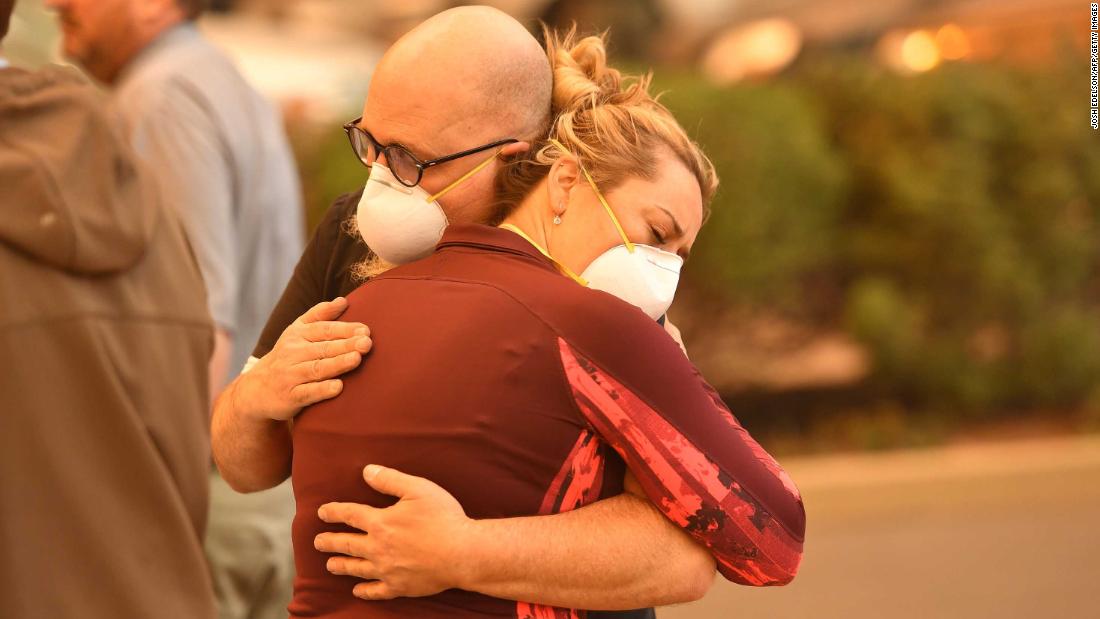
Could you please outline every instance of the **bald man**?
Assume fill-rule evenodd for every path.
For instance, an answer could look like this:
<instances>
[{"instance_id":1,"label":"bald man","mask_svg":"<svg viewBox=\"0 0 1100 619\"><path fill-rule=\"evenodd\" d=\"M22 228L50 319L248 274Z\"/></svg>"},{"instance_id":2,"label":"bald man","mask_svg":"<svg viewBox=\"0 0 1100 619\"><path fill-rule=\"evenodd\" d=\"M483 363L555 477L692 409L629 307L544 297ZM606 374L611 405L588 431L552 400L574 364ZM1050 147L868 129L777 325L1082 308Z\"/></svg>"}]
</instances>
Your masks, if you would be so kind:
<instances>
[{"instance_id":1,"label":"bald man","mask_svg":"<svg viewBox=\"0 0 1100 619\"><path fill-rule=\"evenodd\" d=\"M621 610L695 600L704 594L713 580L714 562L709 553L662 516L628 475L625 486L633 491L565 514L478 522L478 536L469 535L471 523L451 496L435 483L385 470L386 490L402 499L372 519L372 526L386 528L388 545L368 547L369 530L360 535L318 535L317 549L339 554L328 562L330 571L368 579L348 594L370 599L430 595L449 588L460 588L498 597L548 605L622 612L591 613L592 617L652 617L652 609ZM401 145L406 151L386 150L376 161L398 170L397 158L409 155L422 162L512 139L513 143L425 168L418 184L432 195L470 173L489 157L489 163L452 188L439 201L450 223L489 223L494 205L493 179L506 160L529 149L529 141L545 133L551 118L551 71L543 49L517 21L486 6L452 9L431 18L394 43L377 66L360 120L348 128L380 146ZM357 366L372 345L368 325L334 322L347 306L342 297L383 266L353 228L362 191L339 198L316 230L254 352L254 363L226 389L215 405L212 446L224 478L239 491L257 491L277 485L289 476L292 457L289 421L305 406L337 395L343 386L338 376ZM362 527L366 506L341 504L322 508L325 520ZM399 244L408 240L390 237L391 230L363 230L374 243ZM372 162L365 148L356 153L368 164Z\"/></svg>"}]
</instances>

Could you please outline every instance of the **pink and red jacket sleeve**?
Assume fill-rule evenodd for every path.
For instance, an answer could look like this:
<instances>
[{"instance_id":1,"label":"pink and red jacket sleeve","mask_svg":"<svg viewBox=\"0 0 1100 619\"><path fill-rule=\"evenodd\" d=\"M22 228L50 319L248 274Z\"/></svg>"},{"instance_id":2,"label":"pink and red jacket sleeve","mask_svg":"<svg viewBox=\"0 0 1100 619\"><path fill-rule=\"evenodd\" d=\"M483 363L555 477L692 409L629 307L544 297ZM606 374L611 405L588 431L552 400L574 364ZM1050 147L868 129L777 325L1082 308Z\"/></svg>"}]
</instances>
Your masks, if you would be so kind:
<instances>
[{"instance_id":1,"label":"pink and red jacket sleeve","mask_svg":"<svg viewBox=\"0 0 1100 619\"><path fill-rule=\"evenodd\" d=\"M806 513L798 490L780 465L742 427L674 343L661 332L645 328L639 342L636 337L628 344L605 337L583 338L586 351L560 337L558 343L565 379L581 414L603 440L616 450L637 478L651 501L673 522L711 550L722 576L734 582L755 586L782 585L794 579L802 557Z\"/></svg>"}]
</instances>

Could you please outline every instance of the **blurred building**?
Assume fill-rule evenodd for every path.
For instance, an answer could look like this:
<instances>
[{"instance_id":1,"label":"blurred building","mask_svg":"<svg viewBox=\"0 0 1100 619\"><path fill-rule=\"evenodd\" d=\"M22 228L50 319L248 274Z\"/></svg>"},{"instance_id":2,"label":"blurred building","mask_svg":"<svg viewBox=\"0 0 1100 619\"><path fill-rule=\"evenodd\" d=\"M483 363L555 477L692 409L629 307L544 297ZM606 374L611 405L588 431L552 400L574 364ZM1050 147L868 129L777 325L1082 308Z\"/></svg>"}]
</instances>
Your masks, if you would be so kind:
<instances>
[{"instance_id":1,"label":"blurred building","mask_svg":"<svg viewBox=\"0 0 1100 619\"><path fill-rule=\"evenodd\" d=\"M534 26L535 19L562 28L576 22L585 31L611 30L613 51L619 56L652 63L697 66L719 84L780 73L804 54L827 48L843 48L874 55L882 62L903 71L926 71L944 62L998 58L1035 63L1047 62L1058 53L1058 42L1067 34L1082 47L1087 41L1087 3L1063 0L682 0L490 0L482 3L495 6ZM447 0L407 0L400 2L349 0L212 0L210 13L200 21L208 36L231 53L245 72L263 91L313 118L341 117L362 103L371 69L387 45L424 18L449 7L470 3ZM19 1L6 53L18 62L36 64L57 59L58 32L41 0Z\"/></svg>"}]
</instances>

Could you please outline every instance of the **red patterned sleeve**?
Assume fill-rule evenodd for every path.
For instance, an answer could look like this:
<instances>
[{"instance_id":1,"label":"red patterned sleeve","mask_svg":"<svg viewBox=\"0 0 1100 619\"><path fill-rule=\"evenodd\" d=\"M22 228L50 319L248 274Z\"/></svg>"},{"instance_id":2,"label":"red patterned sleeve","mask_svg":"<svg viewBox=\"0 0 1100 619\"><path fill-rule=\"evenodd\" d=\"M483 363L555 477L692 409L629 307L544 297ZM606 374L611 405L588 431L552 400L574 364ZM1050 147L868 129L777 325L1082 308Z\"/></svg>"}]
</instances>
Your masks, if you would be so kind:
<instances>
[{"instance_id":1,"label":"red patterned sleeve","mask_svg":"<svg viewBox=\"0 0 1100 619\"><path fill-rule=\"evenodd\" d=\"M633 340L629 354L601 351L596 344L587 356L564 339L558 340L563 370L578 409L595 431L620 454L651 500L672 521L712 551L722 575L733 582L755 586L784 585L794 578L802 557L805 515L800 494L784 470L740 425L718 397L674 345L644 341Z\"/></svg>"}]
</instances>

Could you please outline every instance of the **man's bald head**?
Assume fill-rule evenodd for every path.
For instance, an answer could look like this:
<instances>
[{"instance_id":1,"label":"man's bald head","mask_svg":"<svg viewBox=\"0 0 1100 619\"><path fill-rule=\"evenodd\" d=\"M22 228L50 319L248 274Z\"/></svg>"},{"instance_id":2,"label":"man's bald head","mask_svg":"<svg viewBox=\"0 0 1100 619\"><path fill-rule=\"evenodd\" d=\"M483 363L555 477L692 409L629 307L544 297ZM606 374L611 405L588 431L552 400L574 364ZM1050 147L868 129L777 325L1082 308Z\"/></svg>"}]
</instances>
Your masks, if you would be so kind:
<instances>
[{"instance_id":1,"label":"man's bald head","mask_svg":"<svg viewBox=\"0 0 1100 619\"><path fill-rule=\"evenodd\" d=\"M423 161L479 146L499 139L514 138L524 141L535 139L547 131L550 120L552 73L544 49L520 23L503 12L489 7L469 6L447 10L426 20L394 43L374 70L363 114L362 126L383 144L402 143ZM441 202L452 222L485 220L493 198L492 181L498 166L493 164L447 194ZM421 183L431 194L476 165L480 155L448 162L427 171ZM519 153L528 145L505 146L503 155Z\"/></svg>"},{"instance_id":2,"label":"man's bald head","mask_svg":"<svg viewBox=\"0 0 1100 619\"><path fill-rule=\"evenodd\" d=\"M550 116L552 74L544 50L529 32L515 19L496 9L480 6L468 6L447 10L424 21L393 44L376 67L371 85L367 108L378 98L381 108L399 108L409 113L412 121L434 125L433 133L451 144L439 144L440 148L469 147L468 140L514 137L522 139L534 138L547 128Z\"/></svg>"}]
</instances>

